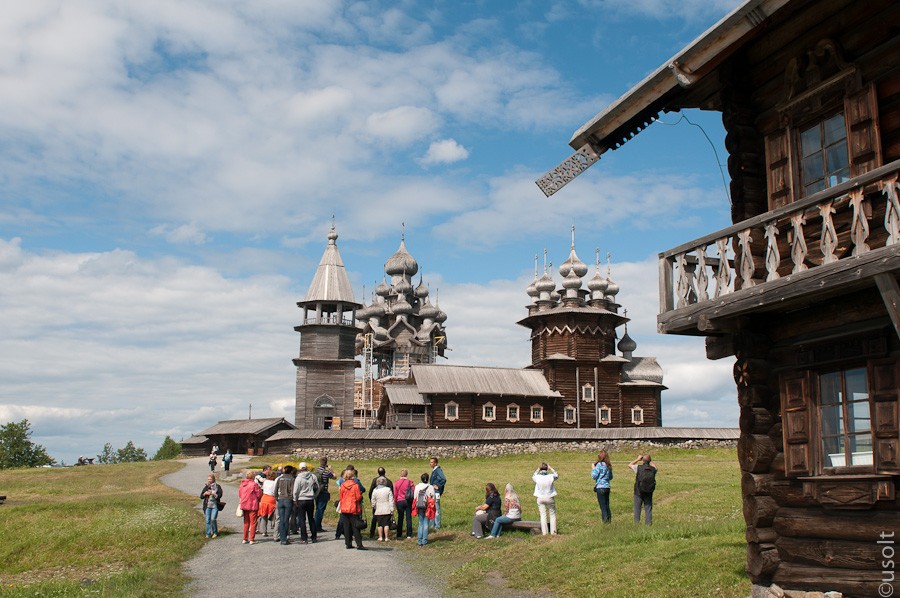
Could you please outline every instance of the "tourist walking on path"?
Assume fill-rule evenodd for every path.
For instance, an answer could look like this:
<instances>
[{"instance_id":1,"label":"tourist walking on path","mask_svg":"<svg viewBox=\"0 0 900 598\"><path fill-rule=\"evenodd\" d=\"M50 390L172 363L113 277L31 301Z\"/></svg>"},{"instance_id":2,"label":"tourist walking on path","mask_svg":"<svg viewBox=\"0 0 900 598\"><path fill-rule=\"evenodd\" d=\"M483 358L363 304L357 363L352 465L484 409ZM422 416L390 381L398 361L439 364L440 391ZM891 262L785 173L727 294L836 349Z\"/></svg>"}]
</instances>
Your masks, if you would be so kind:
<instances>
[{"instance_id":1,"label":"tourist walking on path","mask_svg":"<svg viewBox=\"0 0 900 598\"><path fill-rule=\"evenodd\" d=\"M294 468L290 465L284 466L283 473L276 479L275 490L275 496L277 509L278 523L278 534L277 538L283 546L290 543L289 536L291 515L293 507L293 486L294 482L293 473Z\"/></svg>"},{"instance_id":2,"label":"tourist walking on path","mask_svg":"<svg viewBox=\"0 0 900 598\"><path fill-rule=\"evenodd\" d=\"M413 483L408 479L408 470L401 469L399 478L394 484L394 496L397 513L397 539L407 539L411 538L412 528L412 509L414 501ZM403 535L404 521L406 527L405 536Z\"/></svg>"},{"instance_id":3,"label":"tourist walking on path","mask_svg":"<svg viewBox=\"0 0 900 598\"><path fill-rule=\"evenodd\" d=\"M299 465L299 473L293 486L293 496L296 506L299 511L299 522L301 538L301 543L304 544L310 541L317 542L317 532L315 522L315 500L319 490L318 481L313 473L308 470L308 465L302 461ZM311 533L307 534L307 522Z\"/></svg>"},{"instance_id":4,"label":"tourist walking on path","mask_svg":"<svg viewBox=\"0 0 900 598\"><path fill-rule=\"evenodd\" d=\"M431 474L428 482L433 485L435 490L434 497L436 513L434 519L430 524L433 529L441 529L441 498L444 493L446 481L447 481L443 471L440 466L436 457L432 457L430 460Z\"/></svg>"},{"instance_id":5,"label":"tourist walking on path","mask_svg":"<svg viewBox=\"0 0 900 598\"><path fill-rule=\"evenodd\" d=\"M515 491L511 483L507 483L504 496L504 506L506 514L496 518L494 521L492 529L488 538L495 538L501 535L503 526L521 520L521 507L519 497Z\"/></svg>"},{"instance_id":6,"label":"tourist walking on path","mask_svg":"<svg viewBox=\"0 0 900 598\"><path fill-rule=\"evenodd\" d=\"M536 498L540 516L541 529L543 535L557 535L557 517L555 501L555 497L557 494L554 483L558 477L558 473L544 461L535 472L532 477L535 484L535 489L533 494ZM548 514L549 516L549 526L548 523Z\"/></svg>"},{"instance_id":7,"label":"tourist walking on path","mask_svg":"<svg viewBox=\"0 0 900 598\"><path fill-rule=\"evenodd\" d=\"M373 517L378 535L378 541L389 541L390 523L394 508L394 495L388 479L382 476L375 479L375 488L371 492L371 502L373 513Z\"/></svg>"},{"instance_id":8,"label":"tourist walking on path","mask_svg":"<svg viewBox=\"0 0 900 598\"><path fill-rule=\"evenodd\" d=\"M324 531L322 524L325 510L330 501L329 484L329 479L336 479L336 476L326 457L320 458L320 465L314 471L318 481L320 489L316 499L316 505L314 517L316 529L316 533Z\"/></svg>"},{"instance_id":9,"label":"tourist walking on path","mask_svg":"<svg viewBox=\"0 0 900 598\"><path fill-rule=\"evenodd\" d=\"M212 451L209 456L209 462L210 472L215 472L215 470L217 463L217 455L215 451Z\"/></svg>"},{"instance_id":10,"label":"tourist walking on path","mask_svg":"<svg viewBox=\"0 0 900 598\"><path fill-rule=\"evenodd\" d=\"M369 490L368 495L372 509L373 518L370 524L369 537L374 539L376 526L375 507L372 496L377 484L378 479L382 477L386 480L386 484L391 490L393 493L393 483L390 479L386 477L386 471L384 467L379 467L377 470L377 474L373 479Z\"/></svg>"},{"instance_id":11,"label":"tourist walking on path","mask_svg":"<svg viewBox=\"0 0 900 598\"><path fill-rule=\"evenodd\" d=\"M254 475L252 471L248 471L245 478L241 483L238 494L239 498L239 507L242 511L243 521L244 521L242 543L245 544L255 544L255 538L258 515L262 494L262 490L255 480Z\"/></svg>"},{"instance_id":12,"label":"tourist walking on path","mask_svg":"<svg viewBox=\"0 0 900 598\"><path fill-rule=\"evenodd\" d=\"M635 523L640 523L641 519L641 512L642 506L644 511L644 521L647 526L652 525L652 500L656 485L656 476L658 469L655 463L653 463L649 454L645 455L640 455L634 460L629 465L636 474L634 488L634 519Z\"/></svg>"},{"instance_id":13,"label":"tourist walking on path","mask_svg":"<svg viewBox=\"0 0 900 598\"><path fill-rule=\"evenodd\" d=\"M216 538L218 534L217 518L220 507L220 501L223 493L223 489L216 481L215 474L209 473L206 484L201 491L200 496L203 500L203 509L206 525L206 538Z\"/></svg>"},{"instance_id":14,"label":"tourist walking on path","mask_svg":"<svg viewBox=\"0 0 900 598\"><path fill-rule=\"evenodd\" d=\"M226 453L223 457L223 461L224 473L226 477L230 476L230 466L233 459L233 456L230 449L226 449Z\"/></svg>"},{"instance_id":15,"label":"tourist walking on path","mask_svg":"<svg viewBox=\"0 0 900 598\"><path fill-rule=\"evenodd\" d=\"M473 517L472 530L471 535L479 539L483 537L484 532L492 529L494 521L501 515L501 499L494 483L487 483L485 487L485 501L476 507L475 514Z\"/></svg>"},{"instance_id":16,"label":"tourist walking on path","mask_svg":"<svg viewBox=\"0 0 900 598\"><path fill-rule=\"evenodd\" d=\"M359 483L354 478L354 471L349 469L344 472L344 480L339 489L339 507L343 522L343 534L345 538L345 545L347 549L353 548L352 543L355 539L357 549L366 550L362 543L361 531L362 523L360 516L363 497Z\"/></svg>"},{"instance_id":17,"label":"tourist walking on path","mask_svg":"<svg viewBox=\"0 0 900 598\"><path fill-rule=\"evenodd\" d=\"M417 484L414 489L416 511L418 518L418 522L417 537L419 546L425 546L428 542L429 528L431 527L430 522L434 517L436 513L436 506L433 508L434 514L430 505L436 504L435 497L435 489L433 485L429 483L429 474L423 473L421 476L421 483Z\"/></svg>"},{"instance_id":18,"label":"tourist walking on path","mask_svg":"<svg viewBox=\"0 0 900 598\"><path fill-rule=\"evenodd\" d=\"M607 451L599 450L597 460L593 465L591 476L594 481L594 491L596 492L603 523L608 525L611 521L611 513L609 504L610 486L610 482L613 477L613 472Z\"/></svg>"}]
</instances>

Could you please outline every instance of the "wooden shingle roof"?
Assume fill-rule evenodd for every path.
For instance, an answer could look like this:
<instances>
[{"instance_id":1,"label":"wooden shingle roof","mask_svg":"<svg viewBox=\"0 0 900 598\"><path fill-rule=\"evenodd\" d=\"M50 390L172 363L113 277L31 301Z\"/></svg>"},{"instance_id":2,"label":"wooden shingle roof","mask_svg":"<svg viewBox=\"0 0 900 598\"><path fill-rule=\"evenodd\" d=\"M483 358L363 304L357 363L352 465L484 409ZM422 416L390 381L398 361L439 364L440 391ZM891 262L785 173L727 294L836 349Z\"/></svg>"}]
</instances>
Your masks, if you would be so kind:
<instances>
[{"instance_id":1,"label":"wooden shingle roof","mask_svg":"<svg viewBox=\"0 0 900 598\"><path fill-rule=\"evenodd\" d=\"M548 382L540 370L467 366L435 365L413 365L412 376L420 394L466 394L531 397L559 397L561 393L550 389Z\"/></svg>"},{"instance_id":2,"label":"wooden shingle roof","mask_svg":"<svg viewBox=\"0 0 900 598\"><path fill-rule=\"evenodd\" d=\"M259 419L223 420L196 435L199 436L205 435L205 436L229 434L259 434L275 426L283 423L296 430L295 426L283 418L262 418Z\"/></svg>"},{"instance_id":3,"label":"wooden shingle roof","mask_svg":"<svg viewBox=\"0 0 900 598\"><path fill-rule=\"evenodd\" d=\"M426 400L415 385L407 384L390 384L383 387L390 403L396 405L427 405Z\"/></svg>"}]
</instances>

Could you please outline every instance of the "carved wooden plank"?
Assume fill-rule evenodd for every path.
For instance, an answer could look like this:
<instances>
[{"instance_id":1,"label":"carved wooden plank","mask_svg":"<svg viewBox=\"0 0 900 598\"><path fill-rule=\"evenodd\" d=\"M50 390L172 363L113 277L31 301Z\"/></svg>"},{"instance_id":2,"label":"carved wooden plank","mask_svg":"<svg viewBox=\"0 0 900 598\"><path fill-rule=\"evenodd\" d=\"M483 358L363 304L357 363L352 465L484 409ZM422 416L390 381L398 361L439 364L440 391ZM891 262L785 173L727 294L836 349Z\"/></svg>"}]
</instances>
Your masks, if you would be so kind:
<instances>
[{"instance_id":1,"label":"carved wooden plank","mask_svg":"<svg viewBox=\"0 0 900 598\"><path fill-rule=\"evenodd\" d=\"M739 248L741 253L740 264L741 288L751 287L756 284L753 278L755 271L755 266L753 258L751 246L752 240L752 229L748 228L738 233Z\"/></svg>"},{"instance_id":2,"label":"carved wooden plank","mask_svg":"<svg viewBox=\"0 0 900 598\"><path fill-rule=\"evenodd\" d=\"M886 241L886 245L892 245L900 242L900 199L898 179L896 175L885 180L882 184L882 192L886 197L886 208L884 220L885 229L888 233L888 237Z\"/></svg>"},{"instance_id":3,"label":"carved wooden plank","mask_svg":"<svg viewBox=\"0 0 900 598\"><path fill-rule=\"evenodd\" d=\"M790 275L766 284L739 290L713 302L692 305L684 309L659 315L657 319L659 331L663 333L683 332L695 327L699 314L706 313L711 319L733 317L752 311L757 311L766 305L799 306L809 302L821 302L830 293L835 294L847 292L856 286L860 286L877 274L900 269L900 244L871 251L854 260L844 260L810 269L802 273Z\"/></svg>"},{"instance_id":4,"label":"carved wooden plank","mask_svg":"<svg viewBox=\"0 0 900 598\"><path fill-rule=\"evenodd\" d=\"M793 264L792 273L798 273L808 269L804 262L806 258L808 251L803 228L806 222L803 212L797 212L791 216L791 223L793 234L791 245L791 256Z\"/></svg>"},{"instance_id":5,"label":"carved wooden plank","mask_svg":"<svg viewBox=\"0 0 900 598\"><path fill-rule=\"evenodd\" d=\"M767 243L765 263L767 272L767 282L781 278L777 271L780 264L780 253L778 247L778 229L775 222L766 223L765 230L765 236Z\"/></svg>"},{"instance_id":6,"label":"carved wooden plank","mask_svg":"<svg viewBox=\"0 0 900 598\"><path fill-rule=\"evenodd\" d=\"M838 244L838 239L832 217L836 210L830 201L819 205L819 211L823 221L820 239L820 246L823 257L823 264L828 264L838 260L834 252Z\"/></svg>"},{"instance_id":7,"label":"carved wooden plank","mask_svg":"<svg viewBox=\"0 0 900 598\"><path fill-rule=\"evenodd\" d=\"M850 204L852 208L851 231L851 237L853 245L852 256L857 257L869 251L870 248L866 241L869 235L869 226L863 203L865 197L862 188L852 190L849 194L850 200Z\"/></svg>"},{"instance_id":8,"label":"carved wooden plank","mask_svg":"<svg viewBox=\"0 0 900 598\"><path fill-rule=\"evenodd\" d=\"M673 289L673 281L672 264L669 259L661 256L659 259L659 292L660 298L659 302L661 313L669 312L674 308Z\"/></svg>"},{"instance_id":9,"label":"carved wooden plank","mask_svg":"<svg viewBox=\"0 0 900 598\"><path fill-rule=\"evenodd\" d=\"M870 596L877 595L877 589L881 581L881 570L862 570L831 567L804 565L782 562L771 579L781 587L801 590L820 591L837 591L849 596Z\"/></svg>"}]
</instances>

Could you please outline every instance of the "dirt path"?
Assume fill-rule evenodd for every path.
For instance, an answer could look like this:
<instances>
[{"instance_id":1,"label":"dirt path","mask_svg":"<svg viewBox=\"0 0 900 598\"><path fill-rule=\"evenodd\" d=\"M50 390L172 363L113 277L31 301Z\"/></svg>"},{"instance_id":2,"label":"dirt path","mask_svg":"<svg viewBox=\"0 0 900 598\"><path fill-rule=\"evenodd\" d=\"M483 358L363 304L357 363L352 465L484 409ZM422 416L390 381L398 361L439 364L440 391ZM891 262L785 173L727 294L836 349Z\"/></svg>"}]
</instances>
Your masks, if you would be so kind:
<instances>
[{"instance_id":1,"label":"dirt path","mask_svg":"<svg viewBox=\"0 0 900 598\"><path fill-rule=\"evenodd\" d=\"M187 596L206 598L247 597L257 595L273 598L294 596L315 597L332 597L349 593L356 594L361 590L376 593L376 588L384 588L383 594L399 598L441 595L441 591L433 588L433 583L418 576L404 560L408 555L374 541L365 542L368 551L346 550L343 540L335 541L333 531L322 534L316 544L302 545L298 543L284 546L257 535L256 545L241 544L242 521L234 516L238 502L236 484L224 483L223 500L228 504L218 519L220 537L207 542L197 555L185 564L185 572L192 580L186 591ZM183 469L160 479L164 484L197 497L209 472L206 456L182 460L186 465ZM236 457L232 467L233 476L239 476L246 458ZM203 535L203 527L198 525L197 533Z\"/></svg>"}]
</instances>

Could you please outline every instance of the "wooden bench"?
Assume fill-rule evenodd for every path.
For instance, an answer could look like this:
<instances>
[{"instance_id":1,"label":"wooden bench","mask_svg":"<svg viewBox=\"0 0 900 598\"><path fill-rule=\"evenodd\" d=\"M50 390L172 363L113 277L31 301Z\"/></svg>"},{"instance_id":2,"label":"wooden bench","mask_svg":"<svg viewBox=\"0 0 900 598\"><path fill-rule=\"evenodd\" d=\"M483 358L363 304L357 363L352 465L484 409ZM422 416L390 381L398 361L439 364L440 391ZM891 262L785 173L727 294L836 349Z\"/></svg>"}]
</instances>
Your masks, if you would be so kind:
<instances>
[{"instance_id":1,"label":"wooden bench","mask_svg":"<svg viewBox=\"0 0 900 598\"><path fill-rule=\"evenodd\" d=\"M527 531L533 534L542 534L541 526L539 521L531 521L519 520L503 526L505 530L514 530Z\"/></svg>"}]
</instances>

